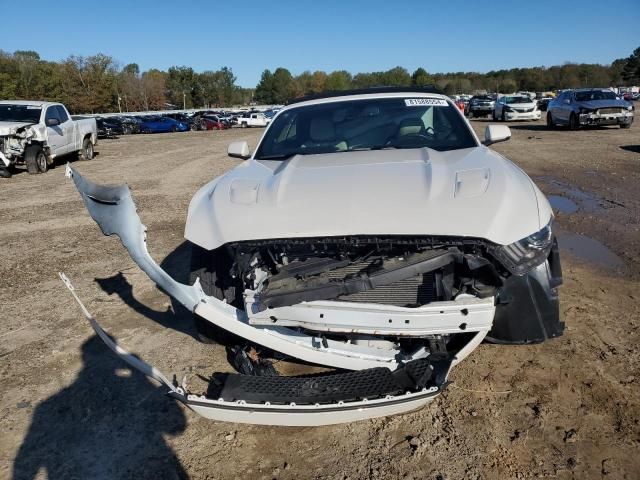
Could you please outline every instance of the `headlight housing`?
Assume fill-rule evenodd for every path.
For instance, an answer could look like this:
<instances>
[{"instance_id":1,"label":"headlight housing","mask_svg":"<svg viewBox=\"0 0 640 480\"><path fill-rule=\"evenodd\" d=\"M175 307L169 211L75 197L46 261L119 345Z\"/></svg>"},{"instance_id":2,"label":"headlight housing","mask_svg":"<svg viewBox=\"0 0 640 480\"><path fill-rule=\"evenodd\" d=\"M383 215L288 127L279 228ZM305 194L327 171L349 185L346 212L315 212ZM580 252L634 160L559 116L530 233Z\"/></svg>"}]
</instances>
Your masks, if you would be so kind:
<instances>
[{"instance_id":1,"label":"headlight housing","mask_svg":"<svg viewBox=\"0 0 640 480\"><path fill-rule=\"evenodd\" d=\"M544 228L528 236L509 245L504 245L496 246L492 251L493 255L500 261L505 268L515 275L523 275L546 260L550 252L553 245L554 237L552 227L552 220Z\"/></svg>"},{"instance_id":2,"label":"headlight housing","mask_svg":"<svg viewBox=\"0 0 640 480\"><path fill-rule=\"evenodd\" d=\"M505 105L504 107L503 107L505 111L510 112L511 112L514 110L510 107Z\"/></svg>"}]
</instances>

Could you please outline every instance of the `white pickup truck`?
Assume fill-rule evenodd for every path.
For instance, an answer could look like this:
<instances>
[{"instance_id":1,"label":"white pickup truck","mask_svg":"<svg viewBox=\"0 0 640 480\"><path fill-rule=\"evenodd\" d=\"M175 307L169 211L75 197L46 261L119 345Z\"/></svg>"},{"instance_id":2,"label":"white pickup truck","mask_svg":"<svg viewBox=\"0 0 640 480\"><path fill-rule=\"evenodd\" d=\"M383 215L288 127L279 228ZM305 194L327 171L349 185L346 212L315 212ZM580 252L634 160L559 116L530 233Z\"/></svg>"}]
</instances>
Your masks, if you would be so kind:
<instances>
[{"instance_id":1,"label":"white pickup truck","mask_svg":"<svg viewBox=\"0 0 640 480\"><path fill-rule=\"evenodd\" d=\"M89 118L73 120L64 105L52 102L7 100L0 102L0 176L5 177L11 176L10 168L23 163L30 174L46 172L57 157L78 152L84 161L94 158L94 147L97 143L97 128L95 119Z\"/></svg>"},{"instance_id":2,"label":"white pickup truck","mask_svg":"<svg viewBox=\"0 0 640 480\"><path fill-rule=\"evenodd\" d=\"M272 120L262 113L247 113L237 119L238 125L243 128L252 127L266 127L270 122Z\"/></svg>"}]
</instances>

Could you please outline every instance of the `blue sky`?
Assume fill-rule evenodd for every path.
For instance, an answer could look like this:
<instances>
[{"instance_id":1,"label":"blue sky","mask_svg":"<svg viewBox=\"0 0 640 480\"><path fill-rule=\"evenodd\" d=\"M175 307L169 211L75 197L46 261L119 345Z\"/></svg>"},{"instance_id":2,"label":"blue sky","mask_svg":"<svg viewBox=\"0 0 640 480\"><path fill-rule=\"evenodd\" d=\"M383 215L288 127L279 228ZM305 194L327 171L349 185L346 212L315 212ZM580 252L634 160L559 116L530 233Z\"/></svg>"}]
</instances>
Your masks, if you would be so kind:
<instances>
[{"instance_id":1,"label":"blue sky","mask_svg":"<svg viewBox=\"0 0 640 480\"><path fill-rule=\"evenodd\" d=\"M161 0L53 1L29 0L27 10L32 13L25 19L25 2L0 0L3 22L0 31L0 49L11 52L20 49L38 51L43 59L59 60L71 55L108 54L122 64L137 62L143 71L150 68L166 69L173 65L186 65L200 71L230 66L243 87L254 87L264 69L284 66L296 74L306 70L327 70L345 69L352 72L385 70L400 65L411 71L421 65L430 72L473 71L483 72L503 68L562 64L566 62L610 63L614 59L628 56L640 43L640 0L616 1L520 1L516 0L474 1L413 1L283 0L201 1L191 0L166 2Z\"/></svg>"}]
</instances>

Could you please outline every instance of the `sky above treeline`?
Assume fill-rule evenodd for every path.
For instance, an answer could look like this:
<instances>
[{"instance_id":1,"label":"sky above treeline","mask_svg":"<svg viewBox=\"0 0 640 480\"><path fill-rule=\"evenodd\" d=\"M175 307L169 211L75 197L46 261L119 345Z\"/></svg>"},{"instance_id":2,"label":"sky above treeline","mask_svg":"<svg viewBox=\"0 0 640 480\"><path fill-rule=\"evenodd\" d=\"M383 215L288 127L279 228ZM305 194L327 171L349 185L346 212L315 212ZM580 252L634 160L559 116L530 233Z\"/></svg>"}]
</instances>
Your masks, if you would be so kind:
<instances>
[{"instance_id":1,"label":"sky above treeline","mask_svg":"<svg viewBox=\"0 0 640 480\"><path fill-rule=\"evenodd\" d=\"M223 66L231 67L241 87L255 87L263 70L283 66L296 75L306 70L346 70L352 73L381 71L400 65L411 71L420 66L432 73L467 71L483 72L520 67L559 65L566 62L607 64L618 58L628 57L640 44L640 0L601 1L585 0L519 2L500 0L488 2L451 0L443 1L389 1L303 0L215 2L203 0L169 1L129 0L52 2L44 0L32 0L29 4L30 15L25 19L24 3L0 0L3 22L0 40L0 50L35 50L45 60L57 61L72 55L90 55L101 53L111 56L121 64L137 63L142 71L152 68L165 70L174 65L191 66L195 71L216 70Z\"/></svg>"}]
</instances>

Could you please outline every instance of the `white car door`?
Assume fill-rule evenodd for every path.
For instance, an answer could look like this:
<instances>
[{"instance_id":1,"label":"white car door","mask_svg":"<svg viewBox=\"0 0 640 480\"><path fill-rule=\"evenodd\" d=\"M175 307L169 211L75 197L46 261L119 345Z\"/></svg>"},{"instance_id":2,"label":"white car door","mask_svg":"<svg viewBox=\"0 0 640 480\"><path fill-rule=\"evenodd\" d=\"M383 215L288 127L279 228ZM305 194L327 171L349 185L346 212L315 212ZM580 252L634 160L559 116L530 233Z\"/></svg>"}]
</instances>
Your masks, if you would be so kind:
<instances>
[{"instance_id":1,"label":"white car door","mask_svg":"<svg viewBox=\"0 0 640 480\"><path fill-rule=\"evenodd\" d=\"M51 154L57 156L66 153L65 149L66 147L67 141L61 120L59 117L58 109L56 105L52 105L46 109L44 121L46 126L47 138L48 143Z\"/></svg>"},{"instance_id":2,"label":"white car door","mask_svg":"<svg viewBox=\"0 0 640 480\"><path fill-rule=\"evenodd\" d=\"M62 105L56 106L58 113L58 117L60 121L60 126L62 130L63 134L63 139L64 143L62 147L63 148L62 153L69 153L80 148L76 145L76 141L74 131L75 126L65 109Z\"/></svg>"}]
</instances>

